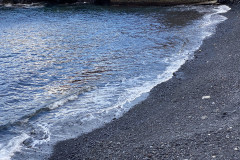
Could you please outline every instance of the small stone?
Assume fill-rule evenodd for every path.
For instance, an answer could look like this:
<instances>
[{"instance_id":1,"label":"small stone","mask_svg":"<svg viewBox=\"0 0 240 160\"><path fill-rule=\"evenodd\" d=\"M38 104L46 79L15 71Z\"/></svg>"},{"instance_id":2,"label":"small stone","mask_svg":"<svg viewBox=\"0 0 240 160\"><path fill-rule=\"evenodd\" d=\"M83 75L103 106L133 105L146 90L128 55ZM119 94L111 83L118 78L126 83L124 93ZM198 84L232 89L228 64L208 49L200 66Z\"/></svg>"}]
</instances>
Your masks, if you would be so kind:
<instances>
[{"instance_id":1,"label":"small stone","mask_svg":"<svg viewBox=\"0 0 240 160\"><path fill-rule=\"evenodd\" d=\"M234 150L237 151L239 150L239 147L235 147Z\"/></svg>"},{"instance_id":2,"label":"small stone","mask_svg":"<svg viewBox=\"0 0 240 160\"><path fill-rule=\"evenodd\" d=\"M223 118L227 116L229 114L227 112L223 112L222 115Z\"/></svg>"},{"instance_id":3,"label":"small stone","mask_svg":"<svg viewBox=\"0 0 240 160\"><path fill-rule=\"evenodd\" d=\"M213 155L212 158L216 158L216 155Z\"/></svg>"},{"instance_id":4,"label":"small stone","mask_svg":"<svg viewBox=\"0 0 240 160\"><path fill-rule=\"evenodd\" d=\"M208 96L203 96L202 99L210 99L212 97Z\"/></svg>"},{"instance_id":5,"label":"small stone","mask_svg":"<svg viewBox=\"0 0 240 160\"><path fill-rule=\"evenodd\" d=\"M147 157L150 158L153 156L150 154L148 154Z\"/></svg>"},{"instance_id":6,"label":"small stone","mask_svg":"<svg viewBox=\"0 0 240 160\"><path fill-rule=\"evenodd\" d=\"M219 112L219 111L218 107L217 109L212 110L215 112Z\"/></svg>"},{"instance_id":7,"label":"small stone","mask_svg":"<svg viewBox=\"0 0 240 160\"><path fill-rule=\"evenodd\" d=\"M206 116L207 115L201 117L201 119L204 119L202 120L209 118Z\"/></svg>"}]
</instances>

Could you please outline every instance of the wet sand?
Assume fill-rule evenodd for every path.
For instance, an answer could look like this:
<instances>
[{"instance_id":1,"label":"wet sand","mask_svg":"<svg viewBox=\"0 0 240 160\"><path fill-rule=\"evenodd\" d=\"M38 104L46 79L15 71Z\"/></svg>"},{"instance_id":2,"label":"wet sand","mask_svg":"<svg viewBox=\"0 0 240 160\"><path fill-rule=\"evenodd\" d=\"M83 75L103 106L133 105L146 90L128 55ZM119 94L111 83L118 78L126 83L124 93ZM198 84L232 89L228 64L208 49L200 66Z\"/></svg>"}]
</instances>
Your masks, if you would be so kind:
<instances>
[{"instance_id":1,"label":"wet sand","mask_svg":"<svg viewBox=\"0 0 240 160\"><path fill-rule=\"evenodd\" d=\"M55 160L80 159L232 159L240 159L240 126L239 122L240 114L240 12L240 5L234 5L228 13L224 14L229 19L218 25L216 34L205 40L200 49L196 51L193 59L189 60L174 74L173 78L166 82L160 84L152 89L149 97L144 101L134 107L122 117L106 125L102 128L76 138L60 142L54 147L54 151L50 159Z\"/></svg>"}]
</instances>

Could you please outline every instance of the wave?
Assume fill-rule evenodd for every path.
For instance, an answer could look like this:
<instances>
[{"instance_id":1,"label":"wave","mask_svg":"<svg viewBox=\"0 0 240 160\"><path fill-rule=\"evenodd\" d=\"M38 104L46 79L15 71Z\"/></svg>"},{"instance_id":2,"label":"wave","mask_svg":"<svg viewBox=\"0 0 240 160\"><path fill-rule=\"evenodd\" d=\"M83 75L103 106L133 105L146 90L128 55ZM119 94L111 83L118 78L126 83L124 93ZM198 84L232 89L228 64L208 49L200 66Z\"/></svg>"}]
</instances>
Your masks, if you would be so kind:
<instances>
[{"instance_id":1,"label":"wave","mask_svg":"<svg viewBox=\"0 0 240 160\"><path fill-rule=\"evenodd\" d=\"M69 95L66 95L63 97L48 103L44 105L34 112L29 114L25 115L19 119L13 122L10 122L6 124L0 125L0 131L8 130L9 128L17 126L22 126L27 123L32 119L36 118L42 114L49 112L62 106L69 102L76 100L78 97L80 95L86 92L88 92L94 88L95 87L85 87Z\"/></svg>"}]
</instances>

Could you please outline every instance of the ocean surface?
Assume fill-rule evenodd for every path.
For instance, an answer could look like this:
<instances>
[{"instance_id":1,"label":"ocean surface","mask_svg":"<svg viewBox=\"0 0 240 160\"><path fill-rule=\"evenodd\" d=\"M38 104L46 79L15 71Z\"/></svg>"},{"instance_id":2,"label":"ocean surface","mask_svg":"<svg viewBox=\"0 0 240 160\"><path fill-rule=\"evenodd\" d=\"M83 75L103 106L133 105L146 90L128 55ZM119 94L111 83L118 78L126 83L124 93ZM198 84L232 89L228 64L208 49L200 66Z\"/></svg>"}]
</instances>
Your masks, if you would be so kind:
<instances>
[{"instance_id":1,"label":"ocean surface","mask_svg":"<svg viewBox=\"0 0 240 160\"><path fill-rule=\"evenodd\" d=\"M171 78L173 73L188 59L192 58L194 53L201 45L204 39L212 35L215 31L216 25L227 18L219 14L226 12L230 9L226 6L186 6L164 7L128 7L84 5L76 6L55 6L25 5L17 6L8 5L0 7L0 160L6 160L11 159L24 160L46 159L51 152L53 145L58 141L76 137L84 133L89 132L119 117L140 101L146 98L151 89L158 84Z\"/></svg>"}]
</instances>

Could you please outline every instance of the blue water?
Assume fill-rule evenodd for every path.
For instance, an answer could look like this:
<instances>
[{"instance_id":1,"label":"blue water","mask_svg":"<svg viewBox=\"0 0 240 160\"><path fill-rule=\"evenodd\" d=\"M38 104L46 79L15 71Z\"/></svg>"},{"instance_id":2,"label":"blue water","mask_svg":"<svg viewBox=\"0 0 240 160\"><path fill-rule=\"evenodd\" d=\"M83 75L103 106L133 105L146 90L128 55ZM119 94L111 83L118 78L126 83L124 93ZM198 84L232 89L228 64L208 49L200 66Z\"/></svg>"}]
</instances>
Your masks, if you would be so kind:
<instances>
[{"instance_id":1,"label":"blue water","mask_svg":"<svg viewBox=\"0 0 240 160\"><path fill-rule=\"evenodd\" d=\"M145 98L150 90L156 85L171 78L173 72L177 70L187 59L191 58L193 52L199 48L204 38L213 34L217 24L227 18L217 14L228 10L227 6L188 6L166 7L110 7L84 5L80 6L56 6L52 7L36 6L0 6L0 159L44 159L49 155L52 147L57 141L75 137L79 135L90 131L120 116L127 111L135 104Z\"/></svg>"}]
</instances>

